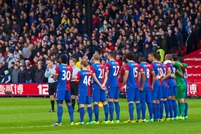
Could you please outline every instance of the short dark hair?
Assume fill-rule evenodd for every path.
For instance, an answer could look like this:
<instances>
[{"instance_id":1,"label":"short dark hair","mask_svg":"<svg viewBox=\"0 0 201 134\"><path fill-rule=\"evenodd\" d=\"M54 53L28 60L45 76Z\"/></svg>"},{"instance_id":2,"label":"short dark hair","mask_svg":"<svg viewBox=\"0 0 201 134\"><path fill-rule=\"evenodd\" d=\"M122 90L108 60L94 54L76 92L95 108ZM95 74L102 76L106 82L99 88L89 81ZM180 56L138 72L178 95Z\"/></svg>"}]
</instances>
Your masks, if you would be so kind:
<instances>
[{"instance_id":1,"label":"short dark hair","mask_svg":"<svg viewBox=\"0 0 201 134\"><path fill-rule=\"evenodd\" d=\"M125 59L132 60L134 60L134 54L131 52L129 52L125 54Z\"/></svg>"},{"instance_id":2,"label":"short dark hair","mask_svg":"<svg viewBox=\"0 0 201 134\"><path fill-rule=\"evenodd\" d=\"M111 51L107 54L109 55L113 58L115 58L115 54L114 51Z\"/></svg>"},{"instance_id":3,"label":"short dark hair","mask_svg":"<svg viewBox=\"0 0 201 134\"><path fill-rule=\"evenodd\" d=\"M149 55L153 56L155 59L157 57L155 52L150 52Z\"/></svg>"},{"instance_id":4,"label":"short dark hair","mask_svg":"<svg viewBox=\"0 0 201 134\"><path fill-rule=\"evenodd\" d=\"M69 59L75 63L78 61L76 60L78 59L74 58Z\"/></svg>"},{"instance_id":5,"label":"short dark hair","mask_svg":"<svg viewBox=\"0 0 201 134\"><path fill-rule=\"evenodd\" d=\"M161 59L161 58L160 54L156 53L156 60L160 61Z\"/></svg>"},{"instance_id":6,"label":"short dark hair","mask_svg":"<svg viewBox=\"0 0 201 134\"><path fill-rule=\"evenodd\" d=\"M173 56L172 58L172 54L166 54L166 56L164 56L168 59L166 60L172 60Z\"/></svg>"},{"instance_id":7,"label":"short dark hair","mask_svg":"<svg viewBox=\"0 0 201 134\"><path fill-rule=\"evenodd\" d=\"M175 62L176 61L178 60L178 55L174 54L173 53L172 58Z\"/></svg>"},{"instance_id":8,"label":"short dark hair","mask_svg":"<svg viewBox=\"0 0 201 134\"><path fill-rule=\"evenodd\" d=\"M67 64L67 55L63 54L60 56L61 63Z\"/></svg>"},{"instance_id":9,"label":"short dark hair","mask_svg":"<svg viewBox=\"0 0 201 134\"><path fill-rule=\"evenodd\" d=\"M89 65L89 62L86 60L82 60L81 62L81 66L82 64L85 68L86 67Z\"/></svg>"},{"instance_id":10,"label":"short dark hair","mask_svg":"<svg viewBox=\"0 0 201 134\"><path fill-rule=\"evenodd\" d=\"M139 62L145 62L146 60L145 56L141 55L139 57Z\"/></svg>"}]
</instances>

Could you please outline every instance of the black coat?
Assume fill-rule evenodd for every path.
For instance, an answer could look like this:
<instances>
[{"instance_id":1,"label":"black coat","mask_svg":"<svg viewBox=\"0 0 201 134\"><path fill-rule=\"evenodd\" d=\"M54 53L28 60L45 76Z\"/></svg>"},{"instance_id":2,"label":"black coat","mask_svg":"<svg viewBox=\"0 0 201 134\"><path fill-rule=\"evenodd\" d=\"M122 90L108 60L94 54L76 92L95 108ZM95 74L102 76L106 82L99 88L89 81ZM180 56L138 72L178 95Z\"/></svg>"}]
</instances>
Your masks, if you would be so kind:
<instances>
[{"instance_id":1,"label":"black coat","mask_svg":"<svg viewBox=\"0 0 201 134\"><path fill-rule=\"evenodd\" d=\"M18 76L18 82L21 83L25 83L26 82L25 75L25 71L21 71L20 69Z\"/></svg>"}]
</instances>

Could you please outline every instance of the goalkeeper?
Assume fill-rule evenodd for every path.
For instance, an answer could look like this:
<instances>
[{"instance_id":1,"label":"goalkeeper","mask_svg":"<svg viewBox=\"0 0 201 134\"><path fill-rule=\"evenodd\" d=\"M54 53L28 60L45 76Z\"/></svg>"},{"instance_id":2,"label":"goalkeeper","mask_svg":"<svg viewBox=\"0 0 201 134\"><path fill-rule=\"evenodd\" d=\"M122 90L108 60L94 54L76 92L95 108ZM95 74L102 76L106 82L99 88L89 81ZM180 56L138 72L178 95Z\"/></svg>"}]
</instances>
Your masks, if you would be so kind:
<instances>
[{"instance_id":1,"label":"goalkeeper","mask_svg":"<svg viewBox=\"0 0 201 134\"><path fill-rule=\"evenodd\" d=\"M177 116L180 117L178 118L183 120L185 119L184 117L185 109L185 105L186 89L186 85L184 79L184 68L183 64L181 64L177 59L179 58L176 56L174 56L172 62L176 70L175 69L175 74L177 85L177 91L176 100L177 98L179 103L177 110L178 108ZM179 106L180 104L180 109L179 111Z\"/></svg>"}]
</instances>

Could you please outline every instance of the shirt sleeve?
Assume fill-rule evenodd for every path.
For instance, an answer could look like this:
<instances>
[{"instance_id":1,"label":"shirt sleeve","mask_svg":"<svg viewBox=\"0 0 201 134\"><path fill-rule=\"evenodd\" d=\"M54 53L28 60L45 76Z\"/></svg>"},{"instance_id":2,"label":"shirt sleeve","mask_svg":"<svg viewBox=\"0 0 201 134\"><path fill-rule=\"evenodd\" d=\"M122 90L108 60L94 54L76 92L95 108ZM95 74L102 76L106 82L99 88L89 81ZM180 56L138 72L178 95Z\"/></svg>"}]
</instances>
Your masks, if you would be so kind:
<instances>
[{"instance_id":1,"label":"shirt sleeve","mask_svg":"<svg viewBox=\"0 0 201 134\"><path fill-rule=\"evenodd\" d=\"M56 66L55 71L55 75L59 75L59 70L60 70L58 66Z\"/></svg>"},{"instance_id":2,"label":"shirt sleeve","mask_svg":"<svg viewBox=\"0 0 201 134\"><path fill-rule=\"evenodd\" d=\"M150 68L151 73L155 73L154 67L153 64L150 64L149 70Z\"/></svg>"},{"instance_id":3,"label":"shirt sleeve","mask_svg":"<svg viewBox=\"0 0 201 134\"><path fill-rule=\"evenodd\" d=\"M145 71L143 67L141 66L139 66L139 70L137 70L141 73L145 73Z\"/></svg>"},{"instance_id":4,"label":"shirt sleeve","mask_svg":"<svg viewBox=\"0 0 201 134\"><path fill-rule=\"evenodd\" d=\"M124 69L124 71L128 70L129 72L130 67L127 65L129 64L125 64L123 71Z\"/></svg>"},{"instance_id":5,"label":"shirt sleeve","mask_svg":"<svg viewBox=\"0 0 201 134\"><path fill-rule=\"evenodd\" d=\"M77 73L76 82L78 83L81 77L81 73L79 72Z\"/></svg>"},{"instance_id":6,"label":"shirt sleeve","mask_svg":"<svg viewBox=\"0 0 201 134\"><path fill-rule=\"evenodd\" d=\"M109 71L110 69L110 65L108 64L106 64L106 71Z\"/></svg>"},{"instance_id":7,"label":"shirt sleeve","mask_svg":"<svg viewBox=\"0 0 201 134\"><path fill-rule=\"evenodd\" d=\"M90 69L93 75L94 72L95 74L95 70L93 66L91 66Z\"/></svg>"}]
</instances>

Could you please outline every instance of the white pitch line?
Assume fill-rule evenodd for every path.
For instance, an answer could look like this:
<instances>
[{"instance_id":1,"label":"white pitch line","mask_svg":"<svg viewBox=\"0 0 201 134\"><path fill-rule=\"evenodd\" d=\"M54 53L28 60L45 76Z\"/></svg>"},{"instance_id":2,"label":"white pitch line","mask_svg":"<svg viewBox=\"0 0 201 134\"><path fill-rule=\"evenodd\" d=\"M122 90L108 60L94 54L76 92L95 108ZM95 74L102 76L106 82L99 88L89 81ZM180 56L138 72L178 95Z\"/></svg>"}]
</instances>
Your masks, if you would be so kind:
<instances>
[{"instance_id":1,"label":"white pitch line","mask_svg":"<svg viewBox=\"0 0 201 134\"><path fill-rule=\"evenodd\" d=\"M53 127L50 125L46 126L26 126L12 127L0 127L0 129L11 129L22 128L20 129L27 128L39 128L43 127L41 128Z\"/></svg>"}]
</instances>

